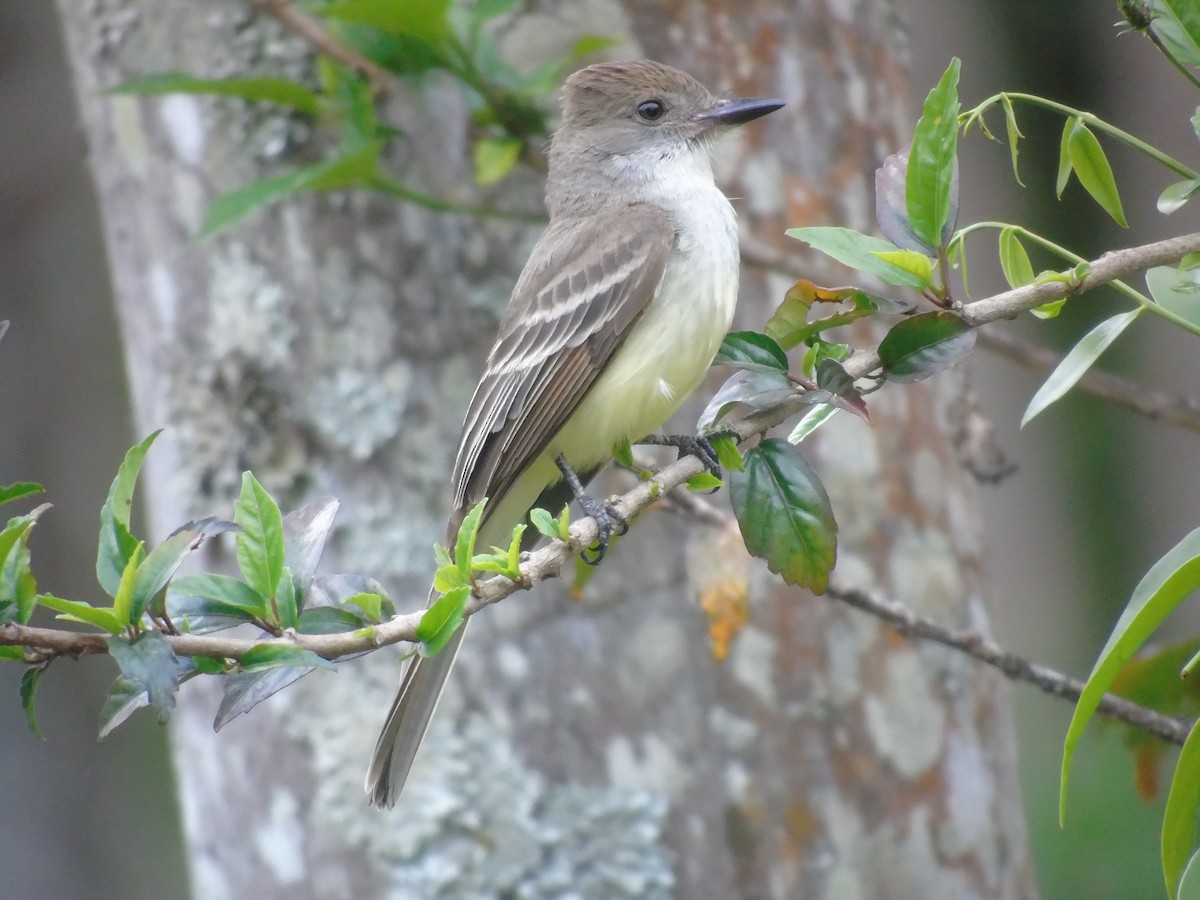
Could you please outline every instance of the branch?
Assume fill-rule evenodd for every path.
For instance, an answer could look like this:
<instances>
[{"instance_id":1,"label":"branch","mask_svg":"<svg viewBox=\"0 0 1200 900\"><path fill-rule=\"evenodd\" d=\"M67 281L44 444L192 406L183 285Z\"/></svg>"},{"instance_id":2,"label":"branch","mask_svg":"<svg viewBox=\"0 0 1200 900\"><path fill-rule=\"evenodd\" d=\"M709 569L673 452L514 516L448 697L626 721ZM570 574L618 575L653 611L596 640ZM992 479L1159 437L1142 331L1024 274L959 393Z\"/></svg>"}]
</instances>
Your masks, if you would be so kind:
<instances>
[{"instance_id":1,"label":"branch","mask_svg":"<svg viewBox=\"0 0 1200 900\"><path fill-rule=\"evenodd\" d=\"M1118 406L1138 413L1152 420L1163 421L1185 429L1200 432L1200 400L1148 390L1116 375L1090 368L1078 382L1077 387ZM1009 333L989 330L980 332L978 340L980 346L1027 368L1042 372L1051 372L1062 360L1062 356L1048 349L1030 344Z\"/></svg>"},{"instance_id":2,"label":"branch","mask_svg":"<svg viewBox=\"0 0 1200 900\"><path fill-rule=\"evenodd\" d=\"M1006 650L976 630L953 630L919 615L903 604L877 596L865 590L840 584L835 581L829 587L827 596L888 622L903 634L924 638L957 650L998 669L1010 679L1029 683L1052 695L1078 701L1085 683ZM1119 720L1178 745L1185 743L1191 724L1162 714L1115 695L1105 694L1097 710L1111 719Z\"/></svg>"},{"instance_id":3,"label":"branch","mask_svg":"<svg viewBox=\"0 0 1200 900\"><path fill-rule=\"evenodd\" d=\"M392 73L363 56L336 38L314 18L295 6L293 0L249 0L250 5L280 22L283 26L305 40L321 53L339 62L367 78L376 94L383 93L394 86L396 79Z\"/></svg>"}]
</instances>

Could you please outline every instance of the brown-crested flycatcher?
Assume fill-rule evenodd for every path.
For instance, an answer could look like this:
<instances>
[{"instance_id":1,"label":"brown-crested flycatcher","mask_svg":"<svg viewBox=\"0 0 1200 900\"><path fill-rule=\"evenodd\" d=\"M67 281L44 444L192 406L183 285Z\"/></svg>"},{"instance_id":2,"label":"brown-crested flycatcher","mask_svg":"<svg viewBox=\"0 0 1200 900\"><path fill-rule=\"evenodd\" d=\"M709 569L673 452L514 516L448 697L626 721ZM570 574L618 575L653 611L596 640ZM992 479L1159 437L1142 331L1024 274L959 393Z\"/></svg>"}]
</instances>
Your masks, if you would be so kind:
<instances>
[{"instance_id":1,"label":"brown-crested flycatcher","mask_svg":"<svg viewBox=\"0 0 1200 900\"><path fill-rule=\"evenodd\" d=\"M595 64L570 76L563 91L563 120L550 145L547 195L550 223L527 262L513 292L464 423L453 474L453 511L446 535L450 545L465 514L481 497L489 498L477 544L506 544L511 530L570 469L587 477L609 459L617 442L639 439L660 427L700 383L730 325L738 289L739 249L734 210L715 183L708 149L715 135L781 108L782 101L769 99L720 100L691 76L665 65L645 60ZM376 746L365 787L373 805L390 806L401 790L466 630L462 628L436 656L411 659ZM584 509L600 519L602 542L617 521L594 502Z\"/></svg>"}]
</instances>

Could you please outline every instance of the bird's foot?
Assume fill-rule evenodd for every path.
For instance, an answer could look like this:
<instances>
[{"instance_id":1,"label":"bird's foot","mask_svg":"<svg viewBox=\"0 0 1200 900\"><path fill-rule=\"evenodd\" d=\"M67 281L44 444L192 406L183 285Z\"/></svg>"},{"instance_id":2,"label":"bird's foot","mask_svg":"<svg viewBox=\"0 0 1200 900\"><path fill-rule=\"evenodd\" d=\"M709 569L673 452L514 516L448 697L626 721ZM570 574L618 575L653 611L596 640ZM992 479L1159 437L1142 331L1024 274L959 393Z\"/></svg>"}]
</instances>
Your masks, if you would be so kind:
<instances>
[{"instance_id":1,"label":"bird's foot","mask_svg":"<svg viewBox=\"0 0 1200 900\"><path fill-rule=\"evenodd\" d=\"M556 463L564 478L585 514L595 520L598 530L598 537L593 555L586 550L580 555L584 562L590 565L598 565L605 557L608 547L610 537L623 535L628 529L628 522L610 503L598 501L586 492L578 476L567 462L564 456L560 454L556 459Z\"/></svg>"}]
</instances>

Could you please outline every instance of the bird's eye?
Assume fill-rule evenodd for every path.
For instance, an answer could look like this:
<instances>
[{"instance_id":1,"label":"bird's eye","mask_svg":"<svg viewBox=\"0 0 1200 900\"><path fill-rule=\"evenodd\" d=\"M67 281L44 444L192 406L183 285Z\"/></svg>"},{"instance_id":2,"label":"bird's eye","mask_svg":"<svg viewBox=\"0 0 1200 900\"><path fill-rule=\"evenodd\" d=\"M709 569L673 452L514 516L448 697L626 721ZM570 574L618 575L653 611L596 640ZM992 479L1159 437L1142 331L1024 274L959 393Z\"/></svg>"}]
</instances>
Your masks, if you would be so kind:
<instances>
[{"instance_id":1,"label":"bird's eye","mask_svg":"<svg viewBox=\"0 0 1200 900\"><path fill-rule=\"evenodd\" d=\"M666 113L666 106L662 101L654 99L642 101L638 106L637 110L639 117L647 121L654 121L659 119Z\"/></svg>"}]
</instances>

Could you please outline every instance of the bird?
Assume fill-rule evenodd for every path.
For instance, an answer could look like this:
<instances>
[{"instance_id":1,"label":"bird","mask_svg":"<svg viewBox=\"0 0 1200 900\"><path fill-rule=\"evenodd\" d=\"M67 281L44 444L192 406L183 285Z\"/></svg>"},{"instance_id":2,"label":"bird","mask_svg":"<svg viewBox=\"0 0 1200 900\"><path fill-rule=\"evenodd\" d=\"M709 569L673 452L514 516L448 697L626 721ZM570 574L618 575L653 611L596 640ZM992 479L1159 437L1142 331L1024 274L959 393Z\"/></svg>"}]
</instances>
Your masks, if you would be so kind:
<instances>
[{"instance_id":1,"label":"bird","mask_svg":"<svg viewBox=\"0 0 1200 900\"><path fill-rule=\"evenodd\" d=\"M661 427L702 380L731 324L738 290L739 247L734 209L715 183L710 150L718 135L783 107L780 99L723 99L680 69L648 59L597 63L571 74L562 90L562 119L549 144L546 198L550 221L518 278L466 414L451 476L452 507L445 538L450 547L467 511L486 497L477 544L507 546L509 534L534 505L557 510L573 493L601 528L597 559L603 556L609 534L625 525L613 510L588 498L582 486L611 456L614 445L643 438ZM465 623L436 655L411 657L377 743L364 784L371 805L390 808L403 786L467 630Z\"/></svg>"}]
</instances>

